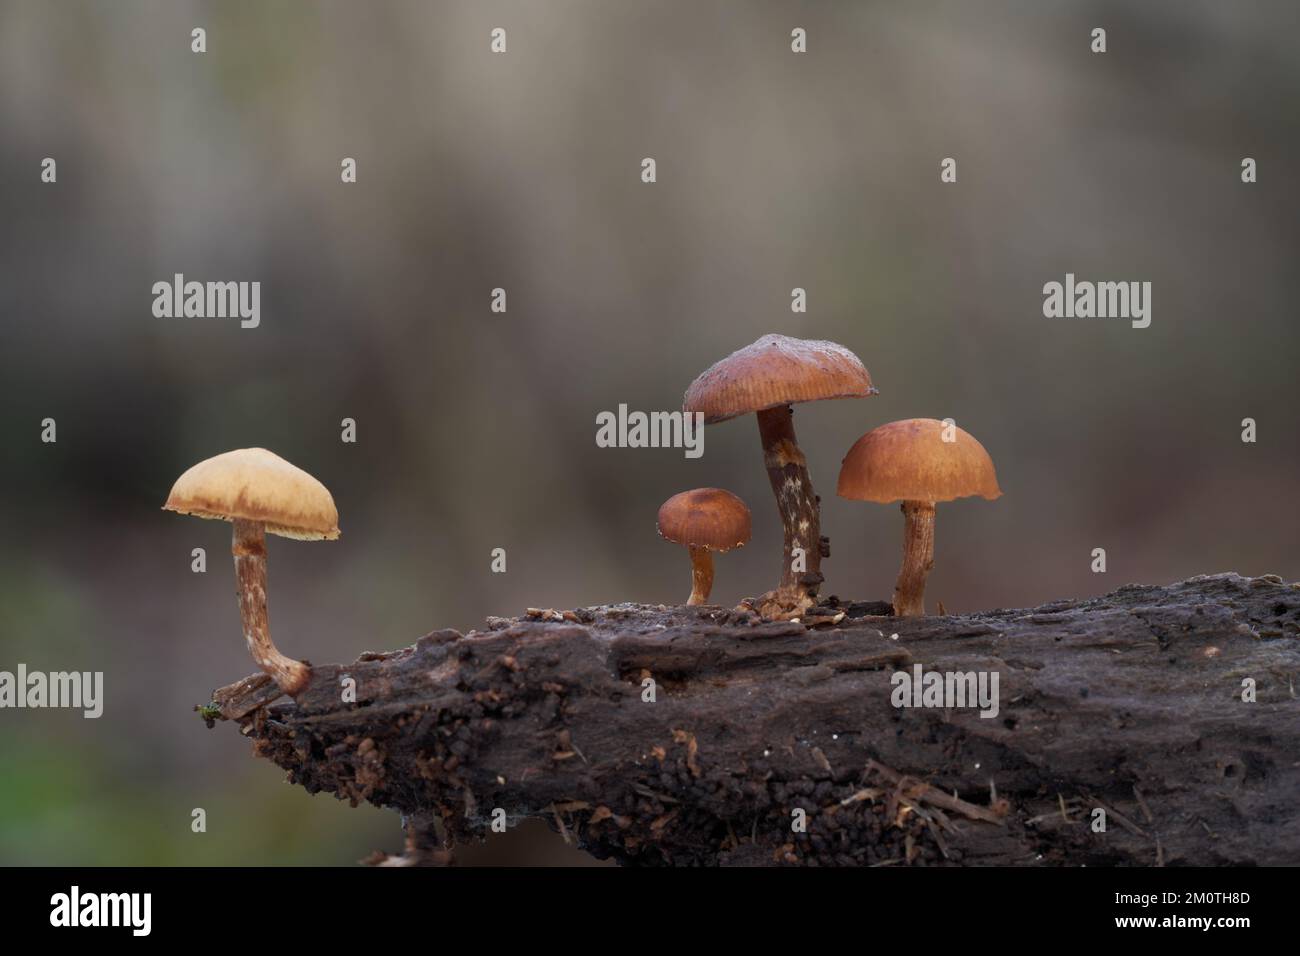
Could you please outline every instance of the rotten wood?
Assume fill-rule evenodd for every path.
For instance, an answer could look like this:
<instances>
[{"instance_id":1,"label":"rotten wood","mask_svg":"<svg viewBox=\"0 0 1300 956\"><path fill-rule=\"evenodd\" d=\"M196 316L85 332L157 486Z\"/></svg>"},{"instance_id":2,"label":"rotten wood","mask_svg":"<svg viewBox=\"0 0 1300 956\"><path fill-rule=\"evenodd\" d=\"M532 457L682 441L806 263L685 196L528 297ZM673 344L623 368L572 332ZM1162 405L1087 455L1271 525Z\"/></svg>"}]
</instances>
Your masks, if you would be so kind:
<instances>
[{"instance_id":1,"label":"rotten wood","mask_svg":"<svg viewBox=\"0 0 1300 956\"><path fill-rule=\"evenodd\" d=\"M407 857L445 862L454 841L491 839L493 810L502 808L510 825L533 815L594 855L632 865L799 864L842 865L1300 865L1300 699L1300 588L1276 577L1201 576L1166 587L1126 586L1104 597L958 616L891 618L881 606L828 601L802 622L765 623L746 609L621 605L491 619L483 632L437 631L396 652L364 655L351 665L319 665L297 701L278 697L270 679L258 674L217 692L205 713L235 720L261 756L276 762L304 789L398 810L408 822ZM918 665L926 671L998 674L999 710L988 719L975 708L893 707L891 675ZM345 676L356 681L356 701L344 701ZM1098 809L1105 811L1105 832L1094 829Z\"/></svg>"}]
</instances>

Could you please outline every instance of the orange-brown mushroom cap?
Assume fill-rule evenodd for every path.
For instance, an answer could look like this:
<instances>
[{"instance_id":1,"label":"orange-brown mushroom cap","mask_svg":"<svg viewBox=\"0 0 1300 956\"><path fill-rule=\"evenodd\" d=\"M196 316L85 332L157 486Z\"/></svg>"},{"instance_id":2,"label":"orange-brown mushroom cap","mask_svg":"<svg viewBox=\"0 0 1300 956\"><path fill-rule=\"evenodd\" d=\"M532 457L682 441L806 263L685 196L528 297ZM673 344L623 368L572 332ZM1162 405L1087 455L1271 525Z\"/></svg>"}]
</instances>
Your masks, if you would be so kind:
<instances>
[{"instance_id":1,"label":"orange-brown mushroom cap","mask_svg":"<svg viewBox=\"0 0 1300 956\"><path fill-rule=\"evenodd\" d=\"M701 488L680 493L667 500L659 509L657 522L659 534L677 544L723 552L747 544L751 535L751 512L740 498L726 490L714 488Z\"/></svg>"},{"instance_id":2,"label":"orange-brown mushroom cap","mask_svg":"<svg viewBox=\"0 0 1300 956\"><path fill-rule=\"evenodd\" d=\"M205 518L226 520L245 519L264 523L266 532L286 537L311 540L334 539L339 536L337 509L330 493L318 480L270 451L258 448L232 450L191 466L174 484L163 509Z\"/></svg>"},{"instance_id":3,"label":"orange-brown mushroom cap","mask_svg":"<svg viewBox=\"0 0 1300 956\"><path fill-rule=\"evenodd\" d=\"M953 425L954 441L943 441L944 422L932 419L910 419L882 425L859 438L844 458L838 481L837 494L843 498L884 503L902 500L937 502L978 495L992 501L1001 495L992 460L980 442L963 430Z\"/></svg>"},{"instance_id":4,"label":"orange-brown mushroom cap","mask_svg":"<svg viewBox=\"0 0 1300 956\"><path fill-rule=\"evenodd\" d=\"M797 339L778 334L768 334L716 363L700 375L689 387L684 395L683 410L688 413L703 412L706 423L716 423L741 415L794 403L818 400L869 396L877 392L863 363L847 348L829 341Z\"/></svg>"}]
</instances>

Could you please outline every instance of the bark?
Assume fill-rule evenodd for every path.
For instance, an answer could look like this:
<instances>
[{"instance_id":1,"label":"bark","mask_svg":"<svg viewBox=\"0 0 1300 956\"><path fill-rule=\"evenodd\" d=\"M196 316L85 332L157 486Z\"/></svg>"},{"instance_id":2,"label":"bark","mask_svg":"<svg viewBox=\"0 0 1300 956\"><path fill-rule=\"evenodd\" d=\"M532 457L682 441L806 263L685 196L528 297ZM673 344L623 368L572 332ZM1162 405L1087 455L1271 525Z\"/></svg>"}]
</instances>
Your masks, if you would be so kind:
<instances>
[{"instance_id":1,"label":"bark","mask_svg":"<svg viewBox=\"0 0 1300 956\"><path fill-rule=\"evenodd\" d=\"M440 820L455 840L490 839L493 809L504 809L509 824L536 815L596 856L629 864L1016 865L1300 864L1300 701L1300 586L1231 574L1199 577L1166 587L1126 586L1104 597L958 616L892 618L886 605L828 603L799 622L765 623L742 609L619 605L490 621L482 632L437 631L394 653L364 655L352 665L317 665L306 693L275 703L269 677L258 674L217 692L208 713L236 719L259 755L277 763L304 789L396 809L409 819ZM997 674L999 711L987 719L975 707L893 707L893 673L925 671ZM356 702L341 698L344 676L356 680Z\"/></svg>"}]
</instances>

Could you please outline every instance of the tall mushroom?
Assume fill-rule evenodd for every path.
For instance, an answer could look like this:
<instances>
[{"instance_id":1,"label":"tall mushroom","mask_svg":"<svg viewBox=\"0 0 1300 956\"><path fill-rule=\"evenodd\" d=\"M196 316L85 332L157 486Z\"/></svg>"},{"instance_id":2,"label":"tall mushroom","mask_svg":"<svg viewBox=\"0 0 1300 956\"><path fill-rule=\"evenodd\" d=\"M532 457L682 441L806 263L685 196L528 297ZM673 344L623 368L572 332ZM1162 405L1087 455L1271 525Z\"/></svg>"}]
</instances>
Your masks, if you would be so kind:
<instances>
[{"instance_id":1,"label":"tall mushroom","mask_svg":"<svg viewBox=\"0 0 1300 956\"><path fill-rule=\"evenodd\" d=\"M784 530L783 568L779 587L761 597L758 605L765 618L797 617L812 605L823 578L820 572L820 559L829 556L829 540L820 534L819 500L812 485L804 455L797 444L792 417L792 403L839 398L866 397L877 393L863 364L851 351L835 343L769 334L714 364L697 378L686 391L682 410L688 413L703 413L705 423L716 423L747 413L756 413L767 473L776 499ZM796 569L796 547L804 553L801 569Z\"/></svg>"},{"instance_id":2,"label":"tall mushroom","mask_svg":"<svg viewBox=\"0 0 1300 956\"><path fill-rule=\"evenodd\" d=\"M264 448L234 450L200 462L187 470L175 483L163 509L233 523L233 551L244 637L253 658L284 692L294 697L307 687L312 671L307 664L283 655L271 642L267 612L267 585L265 533L306 540L336 539L339 535L337 510L329 491L312 476Z\"/></svg>"},{"instance_id":3,"label":"tall mushroom","mask_svg":"<svg viewBox=\"0 0 1300 956\"><path fill-rule=\"evenodd\" d=\"M725 490L714 488L701 488L680 493L667 500L659 509L657 523L659 534L668 540L688 547L692 562L692 590L687 605L703 605L710 596L713 580L713 551L725 552L745 545L749 541L751 532L751 513L741 498Z\"/></svg>"},{"instance_id":4,"label":"tall mushroom","mask_svg":"<svg viewBox=\"0 0 1300 956\"><path fill-rule=\"evenodd\" d=\"M903 558L893 598L894 614L900 616L924 616L924 590L927 576L933 566L935 503L976 495L992 501L1001 495L993 463L983 446L964 430L934 419L912 419L885 424L860 437L843 460L837 491L841 498L887 503L900 500L905 521Z\"/></svg>"}]
</instances>

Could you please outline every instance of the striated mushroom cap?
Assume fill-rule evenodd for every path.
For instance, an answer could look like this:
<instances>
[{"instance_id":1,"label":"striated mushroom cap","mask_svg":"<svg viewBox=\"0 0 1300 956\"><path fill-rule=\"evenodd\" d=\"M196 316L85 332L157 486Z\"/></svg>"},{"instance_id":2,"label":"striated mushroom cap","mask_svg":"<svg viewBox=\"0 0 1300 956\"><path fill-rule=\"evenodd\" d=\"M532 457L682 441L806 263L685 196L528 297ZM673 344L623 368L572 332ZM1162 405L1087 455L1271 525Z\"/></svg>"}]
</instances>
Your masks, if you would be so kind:
<instances>
[{"instance_id":1,"label":"striated mushroom cap","mask_svg":"<svg viewBox=\"0 0 1300 956\"><path fill-rule=\"evenodd\" d=\"M189 468L175 483L163 509L204 518L226 520L245 519L264 523L266 532L290 538L310 540L334 539L339 536L337 509L330 493L317 479L271 452L260 447L230 451L205 460Z\"/></svg>"},{"instance_id":2,"label":"striated mushroom cap","mask_svg":"<svg viewBox=\"0 0 1300 956\"><path fill-rule=\"evenodd\" d=\"M741 415L794 403L828 399L866 397L877 393L862 362L847 348L829 341L797 339L778 334L768 334L716 363L700 375L689 387L684 395L683 412L703 412L707 423L716 423Z\"/></svg>"}]
</instances>

